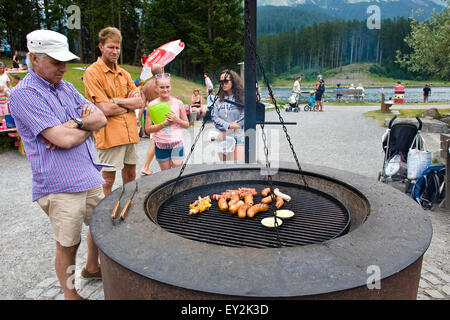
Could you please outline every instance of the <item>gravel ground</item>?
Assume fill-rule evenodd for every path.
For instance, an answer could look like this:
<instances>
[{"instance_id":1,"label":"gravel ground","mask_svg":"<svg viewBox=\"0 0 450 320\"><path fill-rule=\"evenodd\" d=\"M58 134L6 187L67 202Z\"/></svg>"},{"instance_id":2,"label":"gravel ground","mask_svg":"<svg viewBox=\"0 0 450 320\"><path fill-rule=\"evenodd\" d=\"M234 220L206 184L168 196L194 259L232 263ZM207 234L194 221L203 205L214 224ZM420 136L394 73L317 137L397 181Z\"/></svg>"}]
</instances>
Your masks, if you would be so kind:
<instances>
[{"instance_id":1,"label":"gravel ground","mask_svg":"<svg viewBox=\"0 0 450 320\"><path fill-rule=\"evenodd\" d=\"M23 294L32 289L43 280L56 277L54 270L55 245L49 220L36 203L31 203L31 170L27 158L15 151L0 153L0 175L3 179L3 187L1 193L0 254L2 263L0 265L0 299L23 299ZM370 118L363 117L363 113L378 107L325 107L325 113L313 112L288 113L281 111L285 121L297 121L297 126L288 126L289 133L301 164L312 163L357 173L375 179L382 166L384 153L381 148L381 138L385 131ZM425 255L425 259L429 265L437 266L450 273L448 260L449 236L449 212L438 211L430 214L434 229L434 235L432 245ZM266 126L271 150L270 159L275 166L277 160L294 161L292 154L280 126ZM209 145L202 138L191 160L195 163L217 161ZM138 175L143 164L150 139L143 139L138 147L140 162L137 167ZM439 142L437 134L423 134L432 152L438 150ZM190 135L186 135L185 146L188 153L191 138L199 128L197 124L189 129ZM82 259L86 253L86 244L83 239L78 255ZM277 120L276 113L271 111L267 116L267 120ZM152 171L159 171L159 167L154 160L151 165ZM259 147L258 160L263 161L262 148ZM120 186L121 180L119 175L115 187ZM83 235L86 235L87 228L83 228Z\"/></svg>"}]
</instances>

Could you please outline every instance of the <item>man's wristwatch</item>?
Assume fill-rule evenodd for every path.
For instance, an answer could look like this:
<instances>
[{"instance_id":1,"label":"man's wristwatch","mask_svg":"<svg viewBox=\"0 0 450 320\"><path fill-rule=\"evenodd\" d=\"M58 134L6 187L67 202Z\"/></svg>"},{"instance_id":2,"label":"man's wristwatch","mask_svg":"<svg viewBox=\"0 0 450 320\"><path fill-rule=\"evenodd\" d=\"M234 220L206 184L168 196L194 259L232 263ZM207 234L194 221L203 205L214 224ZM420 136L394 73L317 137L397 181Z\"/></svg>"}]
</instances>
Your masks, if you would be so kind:
<instances>
[{"instance_id":1,"label":"man's wristwatch","mask_svg":"<svg viewBox=\"0 0 450 320\"><path fill-rule=\"evenodd\" d=\"M80 129L82 129L82 127L84 124L83 120L80 118L72 118L73 121L77 124L77 128Z\"/></svg>"}]
</instances>

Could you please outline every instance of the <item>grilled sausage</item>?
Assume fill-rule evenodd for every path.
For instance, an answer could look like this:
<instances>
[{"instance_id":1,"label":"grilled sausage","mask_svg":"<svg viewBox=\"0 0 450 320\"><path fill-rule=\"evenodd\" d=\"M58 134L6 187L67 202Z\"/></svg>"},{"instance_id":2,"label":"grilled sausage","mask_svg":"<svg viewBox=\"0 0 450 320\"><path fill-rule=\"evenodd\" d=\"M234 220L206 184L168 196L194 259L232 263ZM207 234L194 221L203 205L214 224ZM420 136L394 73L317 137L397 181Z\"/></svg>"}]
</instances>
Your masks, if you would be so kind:
<instances>
[{"instance_id":1,"label":"grilled sausage","mask_svg":"<svg viewBox=\"0 0 450 320\"><path fill-rule=\"evenodd\" d=\"M240 200L238 202L232 205L229 205L229 212L233 214L236 214L239 209L243 204L244 206L244 202Z\"/></svg>"},{"instance_id":2,"label":"grilled sausage","mask_svg":"<svg viewBox=\"0 0 450 320\"><path fill-rule=\"evenodd\" d=\"M245 218L247 214L247 210L252 206L248 204L243 204L238 210L238 216L239 218L244 219Z\"/></svg>"},{"instance_id":3,"label":"grilled sausage","mask_svg":"<svg viewBox=\"0 0 450 320\"><path fill-rule=\"evenodd\" d=\"M274 188L274 194L277 196L279 196L283 198L283 200L285 200L289 202L291 199L292 198L288 195L282 193L282 191L281 193L277 187L275 190Z\"/></svg>"},{"instance_id":4,"label":"grilled sausage","mask_svg":"<svg viewBox=\"0 0 450 320\"><path fill-rule=\"evenodd\" d=\"M261 191L261 196L266 197L270 194L271 189L270 188L266 188Z\"/></svg>"},{"instance_id":5,"label":"grilled sausage","mask_svg":"<svg viewBox=\"0 0 450 320\"><path fill-rule=\"evenodd\" d=\"M268 196L264 198L261 200L261 203L265 204L269 204L273 201L272 196Z\"/></svg>"},{"instance_id":6,"label":"grilled sausage","mask_svg":"<svg viewBox=\"0 0 450 320\"><path fill-rule=\"evenodd\" d=\"M218 204L220 211L227 211L228 209L228 204L226 199L224 198L220 198L218 202Z\"/></svg>"},{"instance_id":7,"label":"grilled sausage","mask_svg":"<svg viewBox=\"0 0 450 320\"><path fill-rule=\"evenodd\" d=\"M268 210L269 206L266 204L265 204L259 203L261 204L257 204L251 207L247 210L247 215L249 218L253 218L256 214L260 212L264 212Z\"/></svg>"},{"instance_id":8,"label":"grilled sausage","mask_svg":"<svg viewBox=\"0 0 450 320\"><path fill-rule=\"evenodd\" d=\"M284 200L281 196L277 196L276 199L276 203L275 205L277 209L280 209L284 204Z\"/></svg>"},{"instance_id":9,"label":"grilled sausage","mask_svg":"<svg viewBox=\"0 0 450 320\"><path fill-rule=\"evenodd\" d=\"M253 205L254 203L253 195L251 194L246 194L244 198L244 202L247 204Z\"/></svg>"}]
</instances>

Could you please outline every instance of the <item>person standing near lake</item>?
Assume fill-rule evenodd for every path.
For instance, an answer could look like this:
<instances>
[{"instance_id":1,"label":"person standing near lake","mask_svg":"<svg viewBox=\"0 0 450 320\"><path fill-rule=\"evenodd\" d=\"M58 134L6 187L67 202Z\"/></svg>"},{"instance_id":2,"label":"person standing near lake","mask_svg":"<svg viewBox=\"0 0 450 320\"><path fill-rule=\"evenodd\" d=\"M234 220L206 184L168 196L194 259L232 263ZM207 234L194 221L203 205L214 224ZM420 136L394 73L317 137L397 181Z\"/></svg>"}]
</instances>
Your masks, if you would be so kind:
<instances>
[{"instance_id":1,"label":"person standing near lake","mask_svg":"<svg viewBox=\"0 0 450 320\"><path fill-rule=\"evenodd\" d=\"M300 83L302 79L301 75L300 77L299 75L294 82L293 89L292 87L292 92L293 94L298 95L300 92L301 94L301 88Z\"/></svg>"},{"instance_id":2,"label":"person standing near lake","mask_svg":"<svg viewBox=\"0 0 450 320\"><path fill-rule=\"evenodd\" d=\"M431 97L431 89L428 84L425 84L424 88L423 89L423 93L424 103L428 103L428 99L430 95Z\"/></svg>"},{"instance_id":3,"label":"person standing near lake","mask_svg":"<svg viewBox=\"0 0 450 320\"><path fill-rule=\"evenodd\" d=\"M315 89L315 101L316 107L318 107L317 111L322 112L323 112L323 101L322 101L324 93L325 93L325 83L321 75L319 75L318 78Z\"/></svg>"},{"instance_id":4,"label":"person standing near lake","mask_svg":"<svg viewBox=\"0 0 450 320\"><path fill-rule=\"evenodd\" d=\"M87 101L75 88L72 84L62 80L67 68L66 62L79 58L70 52L67 39L64 35L48 30L38 30L27 34L27 43L28 51L27 58L30 71L11 93L10 109L31 165L32 177L32 200L36 201L49 218L56 242L55 270L66 299L78 300L82 299L71 282L75 275L76 255L80 244L83 221L88 226L92 211L104 196L101 185L105 182L99 171L101 167L95 162L95 149L91 136L92 132L106 126L106 119L103 112ZM82 277L90 279L102 277L98 257L98 249L88 231L87 240L87 257L86 264L81 273Z\"/></svg>"},{"instance_id":5,"label":"person standing near lake","mask_svg":"<svg viewBox=\"0 0 450 320\"><path fill-rule=\"evenodd\" d=\"M86 96L93 103L107 116L107 125L94 133L97 150L101 162L111 164L113 168L103 168L102 175L106 182L103 186L105 195L111 194L117 171L121 171L123 184L134 181L136 177L136 166L138 162L137 145L140 141L135 110L143 107L143 101L129 73L118 65L117 61L120 55L122 38L121 32L117 28L107 27L99 31L99 48L102 54L95 63L88 67L83 78Z\"/></svg>"}]
</instances>

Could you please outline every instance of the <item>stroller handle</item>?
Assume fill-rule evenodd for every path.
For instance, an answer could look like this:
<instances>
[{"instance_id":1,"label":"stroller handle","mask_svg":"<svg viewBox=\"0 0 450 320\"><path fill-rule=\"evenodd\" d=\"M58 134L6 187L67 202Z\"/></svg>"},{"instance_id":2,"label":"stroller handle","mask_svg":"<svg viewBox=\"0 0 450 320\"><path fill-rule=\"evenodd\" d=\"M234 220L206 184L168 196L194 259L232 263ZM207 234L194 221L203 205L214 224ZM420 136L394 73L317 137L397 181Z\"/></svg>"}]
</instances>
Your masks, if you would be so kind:
<instances>
[{"instance_id":1,"label":"stroller handle","mask_svg":"<svg viewBox=\"0 0 450 320\"><path fill-rule=\"evenodd\" d=\"M419 126L418 130L421 131L422 127L422 123L423 124L419 117L416 117L417 121L419 122Z\"/></svg>"},{"instance_id":2,"label":"stroller handle","mask_svg":"<svg viewBox=\"0 0 450 320\"><path fill-rule=\"evenodd\" d=\"M418 130L421 131L423 124L420 118L418 117L416 117L417 122L418 120L419 126ZM398 116L394 116L389 123L389 129L391 129L393 124L397 117Z\"/></svg>"},{"instance_id":3,"label":"stroller handle","mask_svg":"<svg viewBox=\"0 0 450 320\"><path fill-rule=\"evenodd\" d=\"M393 122L394 122L397 117L398 116L394 116L389 123L389 124L388 128L391 129L392 127Z\"/></svg>"}]
</instances>

